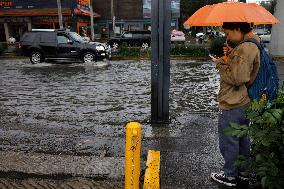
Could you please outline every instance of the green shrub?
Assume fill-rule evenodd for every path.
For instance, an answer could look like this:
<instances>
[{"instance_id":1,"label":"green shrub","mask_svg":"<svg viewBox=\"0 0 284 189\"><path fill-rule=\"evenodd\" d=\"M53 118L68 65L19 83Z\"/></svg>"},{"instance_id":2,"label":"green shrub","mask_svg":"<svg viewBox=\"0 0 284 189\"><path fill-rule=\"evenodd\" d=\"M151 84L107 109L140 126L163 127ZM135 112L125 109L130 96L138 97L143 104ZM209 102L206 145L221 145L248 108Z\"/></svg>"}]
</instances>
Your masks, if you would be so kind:
<instances>
[{"instance_id":1,"label":"green shrub","mask_svg":"<svg viewBox=\"0 0 284 189\"><path fill-rule=\"evenodd\" d=\"M204 47L196 46L189 46L182 44L178 44L174 46L171 50L171 55L180 55L194 57L201 57L208 56L208 52Z\"/></svg>"},{"instance_id":2,"label":"green shrub","mask_svg":"<svg viewBox=\"0 0 284 189\"><path fill-rule=\"evenodd\" d=\"M189 46L182 44L175 44L171 50L171 55L180 56L200 57L208 56L208 49L207 51L204 47L196 46ZM137 57L150 58L151 56L151 48L144 49L140 47L133 47L121 46L119 47L117 55L127 57Z\"/></svg>"},{"instance_id":3,"label":"green shrub","mask_svg":"<svg viewBox=\"0 0 284 189\"><path fill-rule=\"evenodd\" d=\"M264 188L273 189L284 189L284 93L283 89L279 93L278 98L274 101L270 103L267 103L263 101L258 102L254 101L252 102L247 110L247 116L251 121L251 126L243 125L231 124L232 127L225 129L225 132L233 136L247 136L251 137L252 149L251 153L252 159L246 162L242 156L236 163L237 166L246 167L248 168L247 173L256 173L258 180L258 184Z\"/></svg>"},{"instance_id":4,"label":"green shrub","mask_svg":"<svg viewBox=\"0 0 284 189\"><path fill-rule=\"evenodd\" d=\"M141 52L140 47L128 47L122 46L124 47L119 48L118 55L122 56L131 57L139 57L141 53L140 54L140 50Z\"/></svg>"}]
</instances>

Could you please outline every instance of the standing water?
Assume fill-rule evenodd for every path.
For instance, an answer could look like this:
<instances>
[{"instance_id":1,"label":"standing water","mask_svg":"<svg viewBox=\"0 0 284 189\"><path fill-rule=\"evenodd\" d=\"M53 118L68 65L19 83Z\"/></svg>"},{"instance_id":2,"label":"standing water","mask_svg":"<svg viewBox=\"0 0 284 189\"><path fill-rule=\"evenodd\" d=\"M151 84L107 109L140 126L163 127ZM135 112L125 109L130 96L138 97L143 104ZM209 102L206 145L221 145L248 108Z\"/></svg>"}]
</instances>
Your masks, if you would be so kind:
<instances>
[{"instance_id":1,"label":"standing water","mask_svg":"<svg viewBox=\"0 0 284 189\"><path fill-rule=\"evenodd\" d=\"M46 154L89 155L101 157L124 157L124 124L129 121L140 121L143 125L143 136L148 137L146 143L151 144L156 142L150 138L156 134L149 124L151 108L151 61L112 61L108 67L102 67L91 64L66 63L62 64L46 63L33 65L24 60L1 60L0 69L0 139L0 150L5 151L16 151L33 152ZM218 89L218 75L214 65L209 62L185 61L171 61L170 113L172 124L168 127L181 129L181 120L191 115L197 114L212 118L216 118L217 107L216 96ZM180 135L176 132L166 131L173 137ZM141 153L145 155L147 149L143 148Z\"/></svg>"}]
</instances>

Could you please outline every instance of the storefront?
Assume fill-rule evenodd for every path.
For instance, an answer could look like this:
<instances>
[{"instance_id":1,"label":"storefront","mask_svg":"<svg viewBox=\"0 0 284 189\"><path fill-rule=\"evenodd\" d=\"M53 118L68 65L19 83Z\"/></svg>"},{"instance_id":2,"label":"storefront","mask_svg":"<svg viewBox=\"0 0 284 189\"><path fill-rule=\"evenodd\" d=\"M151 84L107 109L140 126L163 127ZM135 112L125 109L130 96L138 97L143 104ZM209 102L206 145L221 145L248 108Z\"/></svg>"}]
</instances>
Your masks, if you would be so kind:
<instances>
[{"instance_id":1,"label":"storefront","mask_svg":"<svg viewBox=\"0 0 284 189\"><path fill-rule=\"evenodd\" d=\"M9 37L14 37L19 42L20 37L25 31L33 29L58 29L59 27L57 0L24 0L26 1L18 0L0 0L0 42L8 41ZM87 30L90 25L90 0L65 0L61 2L63 21L64 28L70 27L71 30L79 33ZM93 14L95 18L101 17L96 13Z\"/></svg>"},{"instance_id":2,"label":"storefront","mask_svg":"<svg viewBox=\"0 0 284 189\"><path fill-rule=\"evenodd\" d=\"M151 30L151 0L94 0L94 4L97 12L101 15L101 18L96 21L95 26L95 34L97 34L98 38L102 38L106 40L109 37L122 35L121 34L126 31L137 30ZM171 0L171 11L172 15L171 26L172 29L178 29L178 20L180 16L180 0ZM111 8L111 2L113 2L113 6Z\"/></svg>"}]
</instances>

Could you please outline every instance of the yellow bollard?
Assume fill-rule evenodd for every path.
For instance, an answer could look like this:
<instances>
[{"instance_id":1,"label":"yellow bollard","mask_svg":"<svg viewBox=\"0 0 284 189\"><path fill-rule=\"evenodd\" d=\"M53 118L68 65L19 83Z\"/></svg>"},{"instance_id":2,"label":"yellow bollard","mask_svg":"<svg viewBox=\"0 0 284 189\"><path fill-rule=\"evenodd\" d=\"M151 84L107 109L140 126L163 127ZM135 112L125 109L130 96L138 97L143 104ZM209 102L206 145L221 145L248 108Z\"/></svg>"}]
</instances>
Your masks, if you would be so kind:
<instances>
[{"instance_id":1,"label":"yellow bollard","mask_svg":"<svg viewBox=\"0 0 284 189\"><path fill-rule=\"evenodd\" d=\"M140 165L140 161L141 143L141 127L140 123L136 122L131 122L126 125L126 135L125 156L125 189L139 189Z\"/></svg>"},{"instance_id":2,"label":"yellow bollard","mask_svg":"<svg viewBox=\"0 0 284 189\"><path fill-rule=\"evenodd\" d=\"M148 153L146 165L146 168L144 180L144 184L143 189L159 189L160 187L160 151L149 150Z\"/></svg>"}]
</instances>

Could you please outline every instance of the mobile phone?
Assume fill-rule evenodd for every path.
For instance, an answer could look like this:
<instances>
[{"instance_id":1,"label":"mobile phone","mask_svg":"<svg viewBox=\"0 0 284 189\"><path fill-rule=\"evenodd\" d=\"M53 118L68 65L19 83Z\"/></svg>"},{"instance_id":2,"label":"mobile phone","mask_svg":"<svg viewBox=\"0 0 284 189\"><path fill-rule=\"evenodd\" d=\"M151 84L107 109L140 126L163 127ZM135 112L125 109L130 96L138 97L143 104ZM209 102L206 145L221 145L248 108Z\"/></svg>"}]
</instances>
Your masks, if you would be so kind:
<instances>
[{"instance_id":1,"label":"mobile phone","mask_svg":"<svg viewBox=\"0 0 284 189\"><path fill-rule=\"evenodd\" d=\"M215 59L217 58L212 55L210 53L209 56L211 59Z\"/></svg>"}]
</instances>

